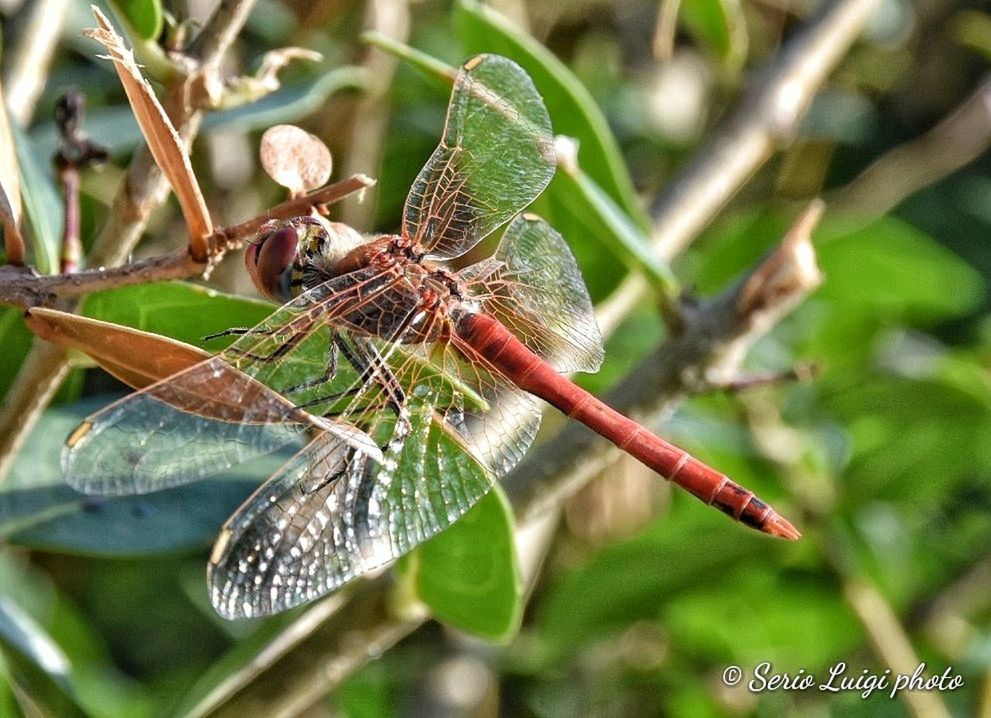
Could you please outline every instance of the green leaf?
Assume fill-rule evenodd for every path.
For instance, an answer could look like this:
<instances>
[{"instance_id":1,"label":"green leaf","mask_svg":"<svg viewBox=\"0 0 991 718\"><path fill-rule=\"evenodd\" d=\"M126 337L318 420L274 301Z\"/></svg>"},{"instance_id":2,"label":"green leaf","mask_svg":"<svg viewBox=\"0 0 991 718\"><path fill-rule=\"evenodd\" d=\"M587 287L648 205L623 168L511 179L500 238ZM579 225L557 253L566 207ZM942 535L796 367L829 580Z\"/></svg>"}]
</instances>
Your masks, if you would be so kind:
<instances>
[{"instance_id":1,"label":"green leaf","mask_svg":"<svg viewBox=\"0 0 991 718\"><path fill-rule=\"evenodd\" d=\"M419 598L427 605L438 620L489 640L507 641L518 631L523 609L523 586L516 560L512 510L500 487L495 487L458 522L442 533L420 546L416 552L415 587Z\"/></svg>"},{"instance_id":2,"label":"green leaf","mask_svg":"<svg viewBox=\"0 0 991 718\"><path fill-rule=\"evenodd\" d=\"M276 309L271 303L225 294L194 284L182 282L162 282L118 288L95 293L85 298L80 312L88 317L163 335L196 346L204 346L203 337L234 327L250 327L259 323ZM235 337L229 337L209 342L208 349L215 351L227 345Z\"/></svg>"},{"instance_id":3,"label":"green leaf","mask_svg":"<svg viewBox=\"0 0 991 718\"><path fill-rule=\"evenodd\" d=\"M617 143L604 116L586 89L567 67L537 41L490 8L472 0L460 0L455 7L455 26L464 47L469 53L492 52L512 58L528 72L545 101L554 125L555 132L577 138L581 144L582 169L643 229L649 228L649 221L637 201L637 196Z\"/></svg>"},{"instance_id":4,"label":"green leaf","mask_svg":"<svg viewBox=\"0 0 991 718\"><path fill-rule=\"evenodd\" d=\"M0 354L0 396L5 396L18 372L22 363L30 348L34 337L24 324L22 310L11 307L2 307L0 311L0 346L5 347Z\"/></svg>"},{"instance_id":5,"label":"green leaf","mask_svg":"<svg viewBox=\"0 0 991 718\"><path fill-rule=\"evenodd\" d=\"M64 483L60 463L62 443L71 430L87 415L106 403L89 401L46 411L30 435L0 493L0 537L9 543L50 550L110 556L138 555L198 548L209 544L224 521L257 485L259 479L271 473L285 457L268 457L230 474L175 489L139 496L96 498L79 494Z\"/></svg>"},{"instance_id":6,"label":"green leaf","mask_svg":"<svg viewBox=\"0 0 991 718\"><path fill-rule=\"evenodd\" d=\"M30 223L34 254L34 263L42 274L58 273L60 266L60 251L64 213L63 204L52 177L44 168L43 162L49 158L16 123L11 123L21 176L22 199L26 217Z\"/></svg>"},{"instance_id":7,"label":"green leaf","mask_svg":"<svg viewBox=\"0 0 991 718\"><path fill-rule=\"evenodd\" d=\"M699 41L733 70L739 69L742 65L747 53L748 38L742 10L739 0L682 0L679 12L682 23Z\"/></svg>"},{"instance_id":8,"label":"green leaf","mask_svg":"<svg viewBox=\"0 0 991 718\"><path fill-rule=\"evenodd\" d=\"M163 10L160 0L110 0L111 4L141 38L147 40L155 40L161 33L164 22Z\"/></svg>"}]
</instances>

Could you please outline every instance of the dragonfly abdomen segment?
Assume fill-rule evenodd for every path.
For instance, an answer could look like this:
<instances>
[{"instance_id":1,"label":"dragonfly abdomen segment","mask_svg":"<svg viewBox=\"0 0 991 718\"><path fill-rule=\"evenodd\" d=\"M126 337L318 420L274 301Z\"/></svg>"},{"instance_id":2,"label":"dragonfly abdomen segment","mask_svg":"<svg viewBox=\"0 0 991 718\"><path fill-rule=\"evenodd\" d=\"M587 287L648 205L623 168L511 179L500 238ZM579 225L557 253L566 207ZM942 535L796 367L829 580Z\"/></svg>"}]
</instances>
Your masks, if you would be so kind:
<instances>
[{"instance_id":1,"label":"dragonfly abdomen segment","mask_svg":"<svg viewBox=\"0 0 991 718\"><path fill-rule=\"evenodd\" d=\"M748 490L619 413L561 375L528 348L495 318L482 314L465 314L456 323L459 335L476 351L500 370L520 388L543 399L570 417L584 424L665 478L677 484L707 504L711 505L747 525L769 534L795 540L801 534L768 505Z\"/></svg>"}]
</instances>

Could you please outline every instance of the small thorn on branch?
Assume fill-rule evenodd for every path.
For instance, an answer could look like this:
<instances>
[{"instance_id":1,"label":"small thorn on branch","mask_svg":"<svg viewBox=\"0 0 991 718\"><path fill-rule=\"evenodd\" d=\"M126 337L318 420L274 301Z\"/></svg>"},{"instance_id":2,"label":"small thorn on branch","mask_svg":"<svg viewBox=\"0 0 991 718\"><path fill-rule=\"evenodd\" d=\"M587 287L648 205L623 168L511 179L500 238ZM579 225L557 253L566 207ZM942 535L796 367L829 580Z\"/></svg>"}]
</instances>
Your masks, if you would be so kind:
<instances>
[{"instance_id":1,"label":"small thorn on branch","mask_svg":"<svg viewBox=\"0 0 991 718\"><path fill-rule=\"evenodd\" d=\"M775 250L749 277L741 289L737 298L736 307L739 316L746 319L752 324L758 321L766 308L774 307L777 313L781 314L780 299L791 296L802 298L821 283L822 275L817 265L815 252L811 239L812 232L821 219L825 206L820 198L812 201L798 217L785 237Z\"/></svg>"},{"instance_id":2,"label":"small thorn on branch","mask_svg":"<svg viewBox=\"0 0 991 718\"><path fill-rule=\"evenodd\" d=\"M759 373L744 375L715 386L715 387L724 391L734 393L764 386L793 382L808 383L812 381L822 373L822 366L816 362L803 362L783 371Z\"/></svg>"}]
</instances>

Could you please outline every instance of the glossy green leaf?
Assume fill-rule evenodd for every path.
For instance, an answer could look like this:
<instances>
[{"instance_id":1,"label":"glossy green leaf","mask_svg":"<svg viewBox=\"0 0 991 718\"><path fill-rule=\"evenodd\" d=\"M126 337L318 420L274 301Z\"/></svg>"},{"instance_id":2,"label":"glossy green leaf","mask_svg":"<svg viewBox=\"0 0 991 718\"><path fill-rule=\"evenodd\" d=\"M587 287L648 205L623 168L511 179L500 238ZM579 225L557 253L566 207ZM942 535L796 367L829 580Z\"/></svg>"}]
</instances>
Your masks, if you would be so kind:
<instances>
[{"instance_id":1,"label":"glossy green leaf","mask_svg":"<svg viewBox=\"0 0 991 718\"><path fill-rule=\"evenodd\" d=\"M235 327L251 327L262 321L276 309L271 303L225 294L194 284L182 282L165 282L125 287L100 292L87 296L82 305L81 313L88 317L167 336L214 352L230 343L231 337L204 342L204 337Z\"/></svg>"},{"instance_id":2,"label":"glossy green leaf","mask_svg":"<svg viewBox=\"0 0 991 718\"><path fill-rule=\"evenodd\" d=\"M24 132L13 122L11 128L14 137L21 176L21 189L25 216L30 224L34 263L42 274L51 274L58 272L64 214L63 203L50 173L44 168L51 155L45 152Z\"/></svg>"},{"instance_id":3,"label":"glossy green leaf","mask_svg":"<svg viewBox=\"0 0 991 718\"><path fill-rule=\"evenodd\" d=\"M738 69L745 59L748 45L747 31L741 6L739 0L682 0L679 10L680 20L697 39L732 69Z\"/></svg>"},{"instance_id":4,"label":"glossy green leaf","mask_svg":"<svg viewBox=\"0 0 991 718\"><path fill-rule=\"evenodd\" d=\"M555 133L576 137L580 141L583 170L644 230L649 226L649 221L637 201L637 196L621 153L604 116L588 92L569 69L548 50L491 8L472 0L460 0L455 7L455 26L465 50L470 53L491 52L510 57L528 72L545 101L553 122Z\"/></svg>"},{"instance_id":5,"label":"glossy green leaf","mask_svg":"<svg viewBox=\"0 0 991 718\"><path fill-rule=\"evenodd\" d=\"M502 491L496 486L453 526L419 547L414 563L416 592L438 620L489 640L504 641L512 637L518 629L523 610L523 587L516 559L512 511Z\"/></svg>"},{"instance_id":6,"label":"glossy green leaf","mask_svg":"<svg viewBox=\"0 0 991 718\"><path fill-rule=\"evenodd\" d=\"M0 536L7 543L66 552L105 555L138 555L203 547L210 542L223 522L257 485L281 463L278 456L265 458L223 476L179 488L141 496L97 498L79 494L65 484L62 475L60 457L63 441L83 418L106 402L88 401L47 411L28 438L0 492Z\"/></svg>"},{"instance_id":7,"label":"glossy green leaf","mask_svg":"<svg viewBox=\"0 0 991 718\"><path fill-rule=\"evenodd\" d=\"M149 40L155 40L161 33L164 22L163 9L160 0L110 0L112 5L142 39Z\"/></svg>"}]
</instances>

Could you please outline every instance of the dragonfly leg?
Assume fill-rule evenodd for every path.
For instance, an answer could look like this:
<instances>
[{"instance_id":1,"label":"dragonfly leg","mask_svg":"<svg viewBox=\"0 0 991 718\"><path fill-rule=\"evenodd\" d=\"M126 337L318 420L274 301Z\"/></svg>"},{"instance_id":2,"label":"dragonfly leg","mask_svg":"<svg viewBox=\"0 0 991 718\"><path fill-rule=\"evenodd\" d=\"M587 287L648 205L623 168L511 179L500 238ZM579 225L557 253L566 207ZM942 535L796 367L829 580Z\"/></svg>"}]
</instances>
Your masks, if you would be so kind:
<instances>
[{"instance_id":1,"label":"dragonfly leg","mask_svg":"<svg viewBox=\"0 0 991 718\"><path fill-rule=\"evenodd\" d=\"M406 402L405 392L389 366L373 344L367 341L352 336L354 347L350 346L340 337L339 345L342 353L348 361L359 373L359 380L363 386L371 379L383 389L389 403L398 416Z\"/></svg>"},{"instance_id":2,"label":"dragonfly leg","mask_svg":"<svg viewBox=\"0 0 991 718\"><path fill-rule=\"evenodd\" d=\"M348 363L359 374L357 383L349 389L316 397L298 405L299 409L308 409L321 404L339 401L344 398L357 396L365 390L369 381L373 381L385 390L385 399L379 408L391 409L398 416L402 405L405 401L405 395L398 381L391 370L372 345L352 337L356 347L351 347L341 334L334 331L328 351L327 369L321 376L286 389L282 392L287 395L304 391L332 381L337 374L339 366L338 354L343 354ZM328 418L337 416L345 412L331 410L323 415ZM373 401L360 409L367 411L377 406Z\"/></svg>"},{"instance_id":3,"label":"dragonfly leg","mask_svg":"<svg viewBox=\"0 0 991 718\"><path fill-rule=\"evenodd\" d=\"M329 344L327 356L327 366L323 374L320 377L286 388L283 393L288 394L292 394L307 390L328 382L332 380L337 374L339 362L338 359L339 352L337 336L337 332L333 332L334 336ZM299 407L304 408L324 400L328 400L332 398L339 398L347 394L347 392L342 392L337 394L328 396L315 402L312 401Z\"/></svg>"},{"instance_id":4,"label":"dragonfly leg","mask_svg":"<svg viewBox=\"0 0 991 718\"><path fill-rule=\"evenodd\" d=\"M246 335L267 336L276 336L279 330L277 328L269 329L258 327L232 327L223 331L207 335L202 337L201 341L205 343L213 340L230 336L242 336Z\"/></svg>"}]
</instances>

